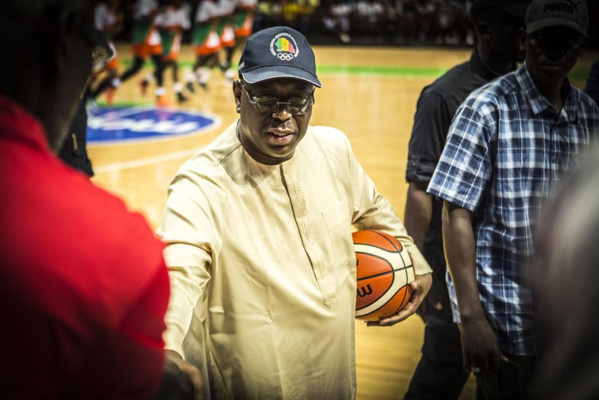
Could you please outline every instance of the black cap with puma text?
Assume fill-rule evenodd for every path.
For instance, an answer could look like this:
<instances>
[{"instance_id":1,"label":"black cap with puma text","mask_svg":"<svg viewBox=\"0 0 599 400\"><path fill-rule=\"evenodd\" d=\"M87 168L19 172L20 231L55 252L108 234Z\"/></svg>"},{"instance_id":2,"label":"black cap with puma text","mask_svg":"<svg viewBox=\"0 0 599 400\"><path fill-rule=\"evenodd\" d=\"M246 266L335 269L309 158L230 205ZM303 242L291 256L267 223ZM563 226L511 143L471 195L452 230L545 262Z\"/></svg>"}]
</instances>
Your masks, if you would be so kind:
<instances>
[{"instance_id":1,"label":"black cap with puma text","mask_svg":"<svg viewBox=\"0 0 599 400\"><path fill-rule=\"evenodd\" d=\"M554 26L565 26L574 29L585 36L589 21L588 10L586 0L533 0L527 12L525 20L527 33L532 33L544 28Z\"/></svg>"}]
</instances>

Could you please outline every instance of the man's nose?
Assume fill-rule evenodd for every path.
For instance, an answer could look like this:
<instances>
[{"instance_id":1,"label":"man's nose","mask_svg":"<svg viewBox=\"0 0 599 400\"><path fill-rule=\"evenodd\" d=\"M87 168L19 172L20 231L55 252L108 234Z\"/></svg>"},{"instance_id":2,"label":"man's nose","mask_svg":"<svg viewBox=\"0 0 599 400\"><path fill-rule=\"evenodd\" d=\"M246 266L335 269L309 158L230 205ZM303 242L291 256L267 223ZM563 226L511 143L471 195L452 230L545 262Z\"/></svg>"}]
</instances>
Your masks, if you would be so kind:
<instances>
[{"instance_id":1,"label":"man's nose","mask_svg":"<svg viewBox=\"0 0 599 400\"><path fill-rule=\"evenodd\" d=\"M292 117L292 113L289 110L289 103L285 102L277 102L277 104L274 109L272 113L273 118L280 119L278 120L284 121L289 119Z\"/></svg>"}]
</instances>

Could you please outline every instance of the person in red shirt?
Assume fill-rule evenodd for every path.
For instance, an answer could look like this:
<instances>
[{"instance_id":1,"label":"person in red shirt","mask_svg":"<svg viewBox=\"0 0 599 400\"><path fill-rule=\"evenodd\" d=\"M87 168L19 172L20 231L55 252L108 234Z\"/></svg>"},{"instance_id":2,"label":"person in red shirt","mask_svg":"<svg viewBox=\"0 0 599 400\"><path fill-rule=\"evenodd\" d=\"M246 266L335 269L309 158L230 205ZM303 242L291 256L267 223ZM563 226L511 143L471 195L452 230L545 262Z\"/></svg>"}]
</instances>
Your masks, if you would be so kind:
<instances>
[{"instance_id":1,"label":"person in red shirt","mask_svg":"<svg viewBox=\"0 0 599 400\"><path fill-rule=\"evenodd\" d=\"M93 0L3 0L0 15L0 43L3 49L14 56L10 63L0 63L0 318L0 342L4 345L0 373L0 397L7 399L104 399L119 400L152 399L173 370L173 364L165 364L162 334L165 328L164 319L169 296L169 281L162 254L163 247L141 215L129 213L122 201L93 185L86 176L63 163L54 154L63 141L91 71L93 48L99 44L97 31L92 28ZM196 382L195 399L204 395ZM187 369L195 383L194 371Z\"/></svg>"}]
</instances>

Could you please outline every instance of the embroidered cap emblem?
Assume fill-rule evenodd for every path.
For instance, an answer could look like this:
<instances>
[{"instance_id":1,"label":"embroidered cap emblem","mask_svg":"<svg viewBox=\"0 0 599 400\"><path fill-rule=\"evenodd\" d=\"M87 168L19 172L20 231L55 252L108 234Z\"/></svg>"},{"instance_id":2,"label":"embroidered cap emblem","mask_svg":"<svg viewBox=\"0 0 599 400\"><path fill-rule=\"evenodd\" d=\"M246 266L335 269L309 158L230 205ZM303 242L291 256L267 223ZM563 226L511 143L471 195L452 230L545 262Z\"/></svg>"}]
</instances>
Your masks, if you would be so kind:
<instances>
[{"instance_id":1,"label":"embroidered cap emblem","mask_svg":"<svg viewBox=\"0 0 599 400\"><path fill-rule=\"evenodd\" d=\"M290 61L297 57L299 53L299 49L295 40L289 33L280 33L273 38L270 44L270 50L273 55L284 61Z\"/></svg>"}]
</instances>

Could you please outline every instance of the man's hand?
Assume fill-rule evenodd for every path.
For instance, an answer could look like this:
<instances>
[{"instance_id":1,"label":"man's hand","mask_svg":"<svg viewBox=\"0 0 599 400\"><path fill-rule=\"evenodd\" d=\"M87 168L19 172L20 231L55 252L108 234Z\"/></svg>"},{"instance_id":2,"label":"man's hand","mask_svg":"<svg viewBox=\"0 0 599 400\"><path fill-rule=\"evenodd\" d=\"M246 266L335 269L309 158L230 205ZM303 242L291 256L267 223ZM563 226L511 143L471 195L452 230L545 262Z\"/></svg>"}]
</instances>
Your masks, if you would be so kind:
<instances>
[{"instance_id":1,"label":"man's hand","mask_svg":"<svg viewBox=\"0 0 599 400\"><path fill-rule=\"evenodd\" d=\"M193 400L206 400L205 390L203 381L202 376L198 368L188 362L183 360L182 358L176 351L166 350L165 353L167 359L175 363L184 374L188 376L190 380L193 387Z\"/></svg>"},{"instance_id":2,"label":"man's hand","mask_svg":"<svg viewBox=\"0 0 599 400\"><path fill-rule=\"evenodd\" d=\"M443 309L442 299L444 295L444 291L441 285L446 285L445 280L438 279L438 284L433 283L426 297L429 304L437 310Z\"/></svg>"},{"instance_id":3,"label":"man's hand","mask_svg":"<svg viewBox=\"0 0 599 400\"><path fill-rule=\"evenodd\" d=\"M414 314L428 293L432 284L432 274L426 274L424 275L417 275L410 285L412 289L412 294L408 303L396 314L390 317L376 321L368 321L366 326L391 326L404 320Z\"/></svg>"},{"instance_id":4,"label":"man's hand","mask_svg":"<svg viewBox=\"0 0 599 400\"><path fill-rule=\"evenodd\" d=\"M497 373L501 362L507 361L506 357L502 355L498 345L496 337L487 320L483 317L468 321L462 321L461 328L461 336L464 364L467 371L471 371L478 376L483 376Z\"/></svg>"}]
</instances>

